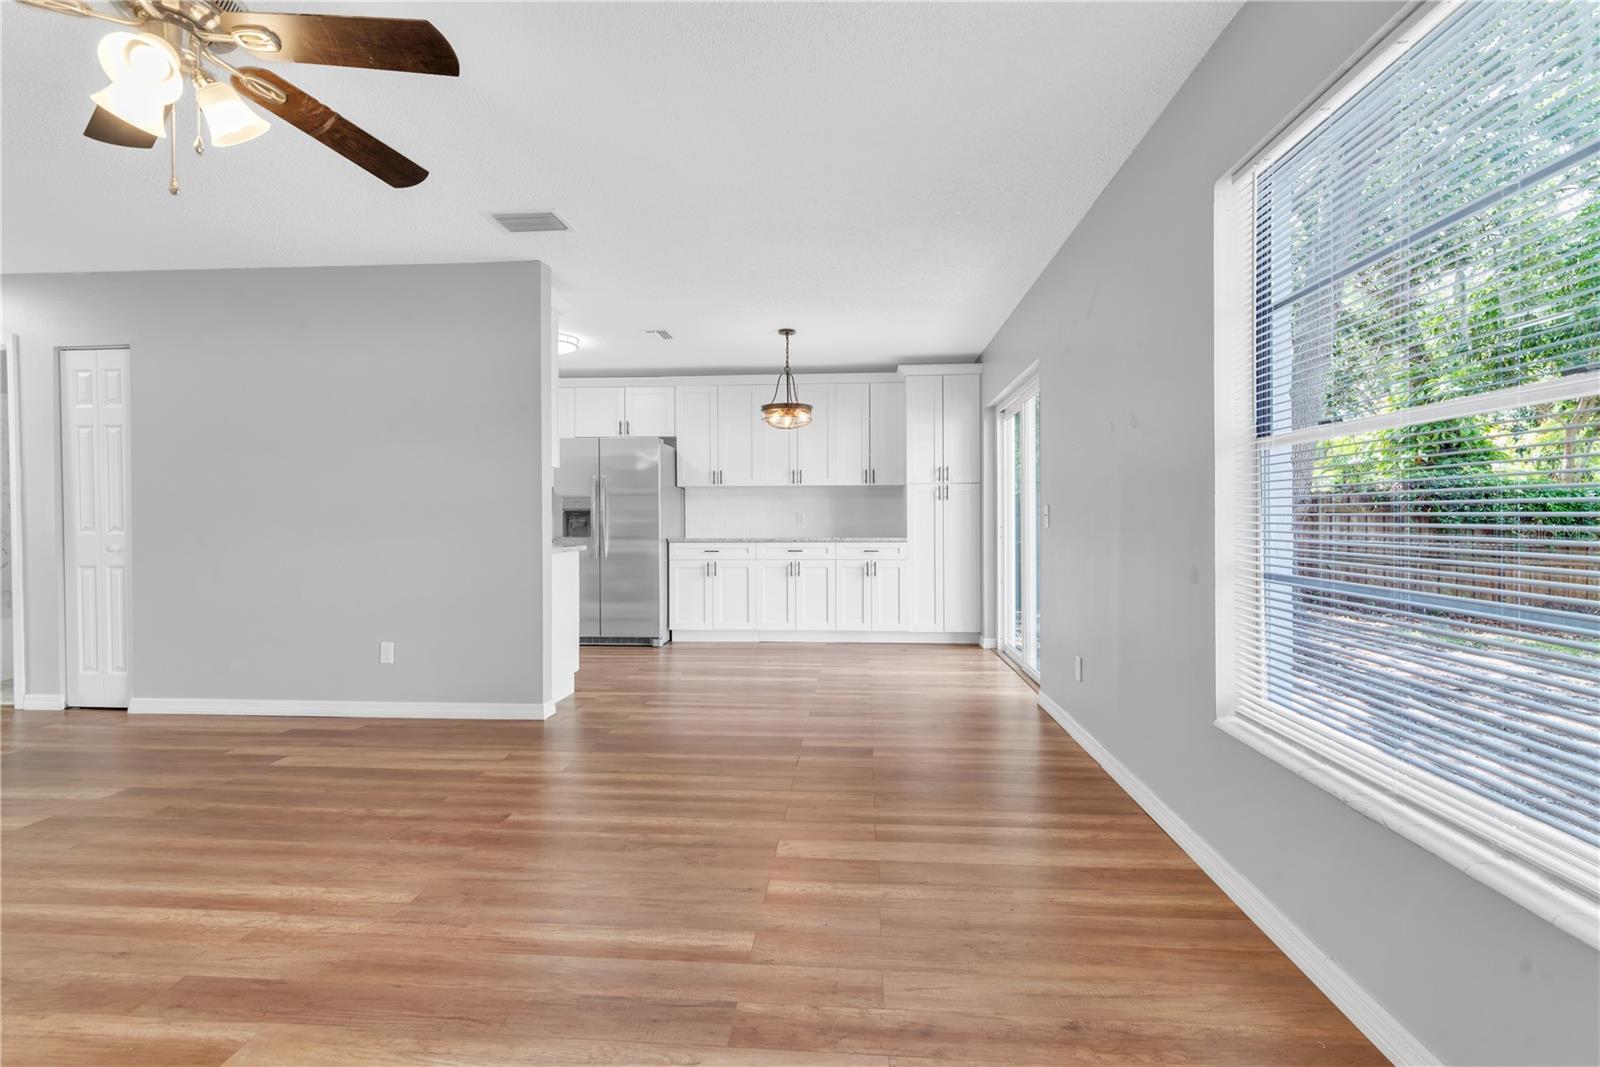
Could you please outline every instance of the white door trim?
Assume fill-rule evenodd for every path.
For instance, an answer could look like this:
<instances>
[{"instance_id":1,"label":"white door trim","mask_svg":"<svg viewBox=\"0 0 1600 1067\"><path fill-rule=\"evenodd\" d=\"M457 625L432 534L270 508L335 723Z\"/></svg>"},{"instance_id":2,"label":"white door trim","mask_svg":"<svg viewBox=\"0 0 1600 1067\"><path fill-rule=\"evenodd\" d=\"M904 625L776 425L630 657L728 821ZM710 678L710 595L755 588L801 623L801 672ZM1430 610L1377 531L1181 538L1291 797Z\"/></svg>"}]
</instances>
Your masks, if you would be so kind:
<instances>
[{"instance_id":1,"label":"white door trim","mask_svg":"<svg viewBox=\"0 0 1600 1067\"><path fill-rule=\"evenodd\" d=\"M22 508L22 476L20 419L21 403L18 338L13 335L5 338L4 354L7 389L6 398L7 410L9 514L9 536L12 603L12 639L11 656L13 705L21 709L27 696L26 677L26 613Z\"/></svg>"}]
</instances>

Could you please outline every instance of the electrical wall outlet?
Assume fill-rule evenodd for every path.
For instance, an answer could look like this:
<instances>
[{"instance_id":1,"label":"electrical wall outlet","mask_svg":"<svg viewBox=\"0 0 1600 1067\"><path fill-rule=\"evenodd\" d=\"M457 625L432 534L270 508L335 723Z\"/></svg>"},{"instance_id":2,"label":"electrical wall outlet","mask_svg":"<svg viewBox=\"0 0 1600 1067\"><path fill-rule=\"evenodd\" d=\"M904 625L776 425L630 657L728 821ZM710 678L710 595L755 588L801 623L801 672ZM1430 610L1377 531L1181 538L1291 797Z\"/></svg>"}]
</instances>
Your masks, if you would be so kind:
<instances>
[{"instance_id":1,"label":"electrical wall outlet","mask_svg":"<svg viewBox=\"0 0 1600 1067\"><path fill-rule=\"evenodd\" d=\"M1074 656L1074 670L1075 680L1081 683L1083 680L1083 660L1081 656Z\"/></svg>"},{"instance_id":2,"label":"electrical wall outlet","mask_svg":"<svg viewBox=\"0 0 1600 1067\"><path fill-rule=\"evenodd\" d=\"M393 664L395 661L394 657L395 649L394 643L390 641L380 642L380 664Z\"/></svg>"},{"instance_id":3,"label":"electrical wall outlet","mask_svg":"<svg viewBox=\"0 0 1600 1067\"><path fill-rule=\"evenodd\" d=\"M1044 504L1042 510L1042 521L1043 527L1048 529L1050 526L1050 505Z\"/></svg>"}]
</instances>

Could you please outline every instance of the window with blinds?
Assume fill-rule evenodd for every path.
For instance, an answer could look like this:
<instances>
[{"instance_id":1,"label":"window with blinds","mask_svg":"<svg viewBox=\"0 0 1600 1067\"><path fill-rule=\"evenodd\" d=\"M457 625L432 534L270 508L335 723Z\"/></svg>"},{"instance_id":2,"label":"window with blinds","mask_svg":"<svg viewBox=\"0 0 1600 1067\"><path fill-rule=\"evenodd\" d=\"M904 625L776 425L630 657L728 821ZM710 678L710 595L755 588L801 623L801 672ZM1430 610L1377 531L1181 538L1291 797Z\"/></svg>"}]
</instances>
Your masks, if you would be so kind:
<instances>
[{"instance_id":1,"label":"window with blinds","mask_svg":"<svg viewBox=\"0 0 1600 1067\"><path fill-rule=\"evenodd\" d=\"M1302 134L1230 181L1238 258L1218 267L1243 274L1231 346L1219 349L1220 414L1231 529L1220 528L1219 621L1231 628L1219 674L1222 725L1581 937L1600 944L1600 474L1600 3L1472 3L1435 13Z\"/></svg>"}]
</instances>

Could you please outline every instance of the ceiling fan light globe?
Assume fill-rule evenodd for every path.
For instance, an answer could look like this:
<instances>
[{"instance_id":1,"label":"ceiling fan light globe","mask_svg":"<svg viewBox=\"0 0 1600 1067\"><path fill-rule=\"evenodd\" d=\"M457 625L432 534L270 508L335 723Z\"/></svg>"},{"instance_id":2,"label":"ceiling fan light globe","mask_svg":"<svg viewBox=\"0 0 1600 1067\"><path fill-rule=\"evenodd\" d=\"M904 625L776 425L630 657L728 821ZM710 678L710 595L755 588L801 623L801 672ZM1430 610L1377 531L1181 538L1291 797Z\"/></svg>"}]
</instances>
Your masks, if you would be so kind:
<instances>
[{"instance_id":1,"label":"ceiling fan light globe","mask_svg":"<svg viewBox=\"0 0 1600 1067\"><path fill-rule=\"evenodd\" d=\"M229 147L249 141L265 133L271 125L247 105L239 94L228 84L221 82L210 82L198 88L196 96L210 135L211 144L215 147Z\"/></svg>"},{"instance_id":2,"label":"ceiling fan light globe","mask_svg":"<svg viewBox=\"0 0 1600 1067\"><path fill-rule=\"evenodd\" d=\"M123 121L155 137L165 137L165 104L124 84L114 83L89 97L96 105Z\"/></svg>"},{"instance_id":3,"label":"ceiling fan light globe","mask_svg":"<svg viewBox=\"0 0 1600 1067\"><path fill-rule=\"evenodd\" d=\"M139 92L163 105L176 101L182 95L183 81L181 60L175 48L162 37L151 33L132 33L119 31L109 34L101 40L97 52L101 66L114 85L123 86Z\"/></svg>"}]
</instances>

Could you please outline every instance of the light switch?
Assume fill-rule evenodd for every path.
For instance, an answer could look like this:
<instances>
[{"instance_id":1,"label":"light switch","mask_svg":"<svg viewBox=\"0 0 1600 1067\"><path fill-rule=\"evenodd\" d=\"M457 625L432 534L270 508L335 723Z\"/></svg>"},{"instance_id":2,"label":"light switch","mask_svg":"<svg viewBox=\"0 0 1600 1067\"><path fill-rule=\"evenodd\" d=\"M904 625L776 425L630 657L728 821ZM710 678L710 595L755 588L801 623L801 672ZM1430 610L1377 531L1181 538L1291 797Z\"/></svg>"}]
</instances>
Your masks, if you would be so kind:
<instances>
[{"instance_id":1,"label":"light switch","mask_svg":"<svg viewBox=\"0 0 1600 1067\"><path fill-rule=\"evenodd\" d=\"M1083 681L1083 661L1081 656L1074 656L1074 667L1075 679L1078 683Z\"/></svg>"},{"instance_id":2,"label":"light switch","mask_svg":"<svg viewBox=\"0 0 1600 1067\"><path fill-rule=\"evenodd\" d=\"M392 664L395 662L394 657L394 643L389 641L380 642L380 664Z\"/></svg>"},{"instance_id":3,"label":"light switch","mask_svg":"<svg viewBox=\"0 0 1600 1067\"><path fill-rule=\"evenodd\" d=\"M1042 510L1042 522L1044 528L1049 528L1050 524L1050 505L1044 504Z\"/></svg>"}]
</instances>

